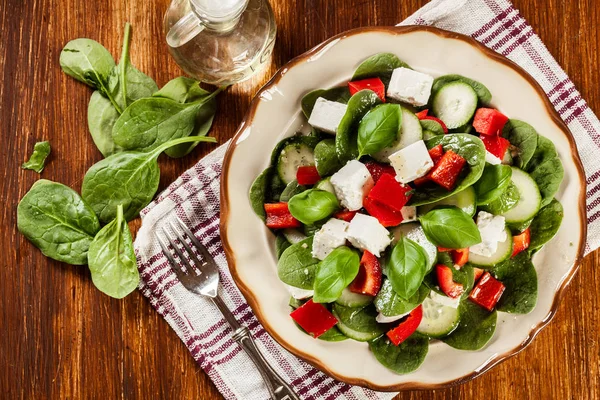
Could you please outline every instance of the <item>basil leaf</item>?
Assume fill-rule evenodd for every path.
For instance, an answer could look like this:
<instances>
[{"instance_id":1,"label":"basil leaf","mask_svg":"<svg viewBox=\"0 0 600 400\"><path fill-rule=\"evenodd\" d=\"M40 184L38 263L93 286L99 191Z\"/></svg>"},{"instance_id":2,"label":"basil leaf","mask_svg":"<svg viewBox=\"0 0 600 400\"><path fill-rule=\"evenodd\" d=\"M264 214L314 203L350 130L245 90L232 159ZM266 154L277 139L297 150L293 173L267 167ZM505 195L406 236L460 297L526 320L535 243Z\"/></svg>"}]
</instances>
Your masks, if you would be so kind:
<instances>
[{"instance_id":1,"label":"basil leaf","mask_svg":"<svg viewBox=\"0 0 600 400\"><path fill-rule=\"evenodd\" d=\"M352 96L348 103L348 107L345 114L340 123L335 137L336 143L336 149L339 160L344 164L348 161L357 158L359 154L357 140L357 133L358 125L361 120L373 106L381 103L381 100L375 92L366 89L358 92Z\"/></svg>"},{"instance_id":2,"label":"basil leaf","mask_svg":"<svg viewBox=\"0 0 600 400\"><path fill-rule=\"evenodd\" d=\"M17 211L17 224L19 231L48 257L74 265L83 265L87 263L88 249L95 235L100 229L100 225L94 211L75 191L65 185L42 179L36 182L18 204Z\"/></svg>"},{"instance_id":3,"label":"basil leaf","mask_svg":"<svg viewBox=\"0 0 600 400\"><path fill-rule=\"evenodd\" d=\"M427 257L422 247L408 238L401 237L395 245L391 253L387 267L387 275L393 289L396 293L404 299L410 299L417 291L420 287L428 267Z\"/></svg>"},{"instance_id":4,"label":"basil leaf","mask_svg":"<svg viewBox=\"0 0 600 400\"><path fill-rule=\"evenodd\" d=\"M493 270L494 275L505 285L505 290L498 302L496 309L499 311L518 314L526 314L532 311L536 307L538 288L538 283L536 271L528 252L522 252L517 255L495 266Z\"/></svg>"},{"instance_id":5,"label":"basil leaf","mask_svg":"<svg viewBox=\"0 0 600 400\"><path fill-rule=\"evenodd\" d=\"M399 374L406 374L414 371L418 369L424 361L428 352L429 340L426 336L415 333L396 347L386 336L381 336L374 340L369 342L369 347L376 359L385 367Z\"/></svg>"},{"instance_id":6,"label":"basil leaf","mask_svg":"<svg viewBox=\"0 0 600 400\"><path fill-rule=\"evenodd\" d=\"M432 87L432 91L430 99L433 99L435 94L445 85L451 82L459 81L465 83L469 85L473 88L477 95L480 105L490 105L492 98L492 94L486 86L479 82L463 76L455 74L441 76L435 79Z\"/></svg>"},{"instance_id":7,"label":"basil leaf","mask_svg":"<svg viewBox=\"0 0 600 400\"><path fill-rule=\"evenodd\" d=\"M99 231L90 245L88 255L88 261L93 283L99 290L113 298L123 298L135 290L139 283L139 277L132 239L127 223L123 218L123 208L119 205L116 218Z\"/></svg>"},{"instance_id":8,"label":"basil leaf","mask_svg":"<svg viewBox=\"0 0 600 400\"><path fill-rule=\"evenodd\" d=\"M398 139L402 117L401 107L396 104L382 104L369 111L360 122L358 128L358 142L359 158L365 155L371 155L385 148L390 146Z\"/></svg>"},{"instance_id":9,"label":"basil leaf","mask_svg":"<svg viewBox=\"0 0 600 400\"><path fill-rule=\"evenodd\" d=\"M496 328L497 316L496 310L490 312L468 300L462 300L459 306L460 320L456 329L448 336L440 339L451 347L462 350L478 350L484 347L493 336Z\"/></svg>"},{"instance_id":10,"label":"basil leaf","mask_svg":"<svg viewBox=\"0 0 600 400\"><path fill-rule=\"evenodd\" d=\"M437 246L442 247L456 249L460 249L472 246L481 242L481 238L479 230L471 217L459 208L453 207L436 209L429 212L420 218L421 225L428 239Z\"/></svg>"},{"instance_id":11,"label":"basil leaf","mask_svg":"<svg viewBox=\"0 0 600 400\"><path fill-rule=\"evenodd\" d=\"M303 289L309 290L313 289L316 270L319 260L312 257L312 251L313 237L310 237L292 245L282 252L277 265L278 275L279 279L286 284Z\"/></svg>"},{"instance_id":12,"label":"basil leaf","mask_svg":"<svg viewBox=\"0 0 600 400\"><path fill-rule=\"evenodd\" d=\"M477 195L477 205L485 205L495 200L504 193L511 182L512 170L510 166L504 165L486 165L486 166L480 179L473 185Z\"/></svg>"},{"instance_id":13,"label":"basil leaf","mask_svg":"<svg viewBox=\"0 0 600 400\"><path fill-rule=\"evenodd\" d=\"M335 141L334 139L326 139L319 142L314 149L314 157L317 170L320 176L323 177L331 175L339 170L342 166L336 152Z\"/></svg>"},{"instance_id":14,"label":"basil leaf","mask_svg":"<svg viewBox=\"0 0 600 400\"><path fill-rule=\"evenodd\" d=\"M303 223L309 225L326 218L339 208L339 204L335 195L327 191L316 189L310 189L294 196L290 199L288 204L290 213L297 219Z\"/></svg>"},{"instance_id":15,"label":"basil leaf","mask_svg":"<svg viewBox=\"0 0 600 400\"><path fill-rule=\"evenodd\" d=\"M48 141L44 141L42 142L37 142L34 146L34 150L28 161L22 164L21 168L35 171L40 174L44 169L46 160L52 150Z\"/></svg>"},{"instance_id":16,"label":"basil leaf","mask_svg":"<svg viewBox=\"0 0 600 400\"><path fill-rule=\"evenodd\" d=\"M306 118L310 118L311 113L318 98L322 97L327 100L332 101L338 102L343 104L347 103L351 96L349 90L347 86L343 86L341 87L336 87L328 90L320 89L310 92L303 97L301 101L301 107Z\"/></svg>"},{"instance_id":17,"label":"basil leaf","mask_svg":"<svg viewBox=\"0 0 600 400\"><path fill-rule=\"evenodd\" d=\"M320 262L317 268L314 283L314 292L313 301L319 303L328 303L337 300L340 296L344 288L348 286L354 279L358 273L360 262L359 254L344 245L333 250L324 260Z\"/></svg>"},{"instance_id":18,"label":"basil leaf","mask_svg":"<svg viewBox=\"0 0 600 400\"><path fill-rule=\"evenodd\" d=\"M548 205L542 208L534 218L530 226L531 241L529 248L530 251L534 251L539 249L556 235L561 225L564 214L563 208L560 202L555 199L553 199Z\"/></svg>"},{"instance_id":19,"label":"basil leaf","mask_svg":"<svg viewBox=\"0 0 600 400\"><path fill-rule=\"evenodd\" d=\"M536 150L538 142L538 133L532 126L525 122L517 120L510 119L503 128L502 137L506 138L517 151L517 155L513 159L513 165L523 170L525 170Z\"/></svg>"},{"instance_id":20,"label":"basil leaf","mask_svg":"<svg viewBox=\"0 0 600 400\"><path fill-rule=\"evenodd\" d=\"M494 200L487 204L481 205L481 209L495 215L499 215L504 213L515 207L520 199L520 194L516 186L511 180L504 193Z\"/></svg>"},{"instance_id":21,"label":"basil leaf","mask_svg":"<svg viewBox=\"0 0 600 400\"><path fill-rule=\"evenodd\" d=\"M417 291L407 299L404 299L393 290L392 285L389 279L384 279L383 283L380 290L374 300L374 304L377 310L386 317L391 317L404 314L411 311L424 301L429 294L430 288L424 284L420 285Z\"/></svg>"},{"instance_id":22,"label":"basil leaf","mask_svg":"<svg viewBox=\"0 0 600 400\"><path fill-rule=\"evenodd\" d=\"M287 185L283 191L280 196L280 201L283 202L287 202L294 196L307 190L308 189L304 186L298 184L297 180L293 180Z\"/></svg>"},{"instance_id":23,"label":"basil leaf","mask_svg":"<svg viewBox=\"0 0 600 400\"><path fill-rule=\"evenodd\" d=\"M391 53L378 53L368 58L359 65L351 80L354 81L369 78L378 77L383 81L386 86L388 85L394 69L402 67L412 69L409 65L402 61L395 55Z\"/></svg>"}]
</instances>

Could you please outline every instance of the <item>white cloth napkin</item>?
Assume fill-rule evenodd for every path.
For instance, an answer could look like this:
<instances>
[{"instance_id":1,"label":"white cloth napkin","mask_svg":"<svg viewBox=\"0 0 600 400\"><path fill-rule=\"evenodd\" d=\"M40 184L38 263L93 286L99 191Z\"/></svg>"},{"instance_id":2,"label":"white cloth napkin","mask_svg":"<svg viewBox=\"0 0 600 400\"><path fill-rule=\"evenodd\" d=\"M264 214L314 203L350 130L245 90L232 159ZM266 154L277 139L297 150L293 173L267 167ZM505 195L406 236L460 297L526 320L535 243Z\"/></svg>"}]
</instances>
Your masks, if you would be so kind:
<instances>
[{"instance_id":1,"label":"white cloth napkin","mask_svg":"<svg viewBox=\"0 0 600 400\"><path fill-rule=\"evenodd\" d=\"M223 145L181 176L142 212L143 223L135 242L141 279L140 289L154 307L167 321L186 345L196 361L209 376L226 399L240 399L257 400L268 398L268 393L258 373L248 357L231 338L231 330L211 302L190 293L179 284L153 234L159 220L177 215L188 225L216 259L221 271L222 293L226 303L240 322L249 328L259 347L270 363L293 387L302 399L391 399L393 394L376 392L335 381L286 351L271 338L257 320L232 280L219 238L219 181L226 145ZM522 66L539 82L574 135L586 170L588 187L588 241L586 253L600 246L600 157L596 156L600 148L600 123L569 79L528 24L508 0L433 0L401 24L432 25L471 36Z\"/></svg>"}]
</instances>

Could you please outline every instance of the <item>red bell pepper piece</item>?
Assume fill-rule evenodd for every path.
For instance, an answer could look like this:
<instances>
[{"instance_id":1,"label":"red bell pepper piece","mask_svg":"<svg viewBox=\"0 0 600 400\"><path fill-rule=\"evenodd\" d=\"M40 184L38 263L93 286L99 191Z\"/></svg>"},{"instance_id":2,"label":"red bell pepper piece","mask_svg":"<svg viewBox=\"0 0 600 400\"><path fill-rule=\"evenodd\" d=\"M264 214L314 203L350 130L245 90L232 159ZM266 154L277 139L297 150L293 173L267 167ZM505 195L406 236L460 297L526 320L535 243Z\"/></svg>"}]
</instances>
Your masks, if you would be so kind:
<instances>
[{"instance_id":1,"label":"red bell pepper piece","mask_svg":"<svg viewBox=\"0 0 600 400\"><path fill-rule=\"evenodd\" d=\"M428 109L425 109L415 114L419 120L421 120L428 116Z\"/></svg>"},{"instance_id":2,"label":"red bell pepper piece","mask_svg":"<svg viewBox=\"0 0 600 400\"><path fill-rule=\"evenodd\" d=\"M466 160L461 156L455 153L451 150L448 150L433 169L430 173L431 177L431 180L448 190L452 190L456 182L461 171L466 163Z\"/></svg>"},{"instance_id":3,"label":"red bell pepper piece","mask_svg":"<svg viewBox=\"0 0 600 400\"><path fill-rule=\"evenodd\" d=\"M385 227L391 227L399 225L403 221L403 217L401 212L392 209L380 203L376 200L372 199L371 197L366 197L363 203L364 207L370 215L374 217Z\"/></svg>"},{"instance_id":4,"label":"red bell pepper piece","mask_svg":"<svg viewBox=\"0 0 600 400\"><path fill-rule=\"evenodd\" d=\"M348 287L349 290L353 292L371 296L376 296L380 289L382 281L382 270L379 261L374 255L367 251L364 251L360 263L359 271L355 279Z\"/></svg>"},{"instance_id":5,"label":"red bell pepper piece","mask_svg":"<svg viewBox=\"0 0 600 400\"><path fill-rule=\"evenodd\" d=\"M473 126L478 133L485 135L499 135L509 118L495 109L485 108L479 108L476 113L473 122Z\"/></svg>"},{"instance_id":6,"label":"red bell pepper piece","mask_svg":"<svg viewBox=\"0 0 600 400\"><path fill-rule=\"evenodd\" d=\"M269 204L265 204L264 206L266 213L266 224L268 228L275 229L296 228L301 226L301 222L294 218L290 212L288 208L288 204L284 202Z\"/></svg>"},{"instance_id":7,"label":"red bell pepper piece","mask_svg":"<svg viewBox=\"0 0 600 400\"><path fill-rule=\"evenodd\" d=\"M380 78L370 78L361 80L349 82L348 85L351 96L362 90L367 89L371 90L376 93L379 98L384 102L386 101L385 96L386 91L384 83L382 82Z\"/></svg>"},{"instance_id":8,"label":"red bell pepper piece","mask_svg":"<svg viewBox=\"0 0 600 400\"><path fill-rule=\"evenodd\" d=\"M375 183L377 183L380 178L385 174L389 174L394 177L396 174L394 169L391 165L383 164L371 161L365 163L366 168L368 169Z\"/></svg>"},{"instance_id":9,"label":"red bell pepper piece","mask_svg":"<svg viewBox=\"0 0 600 400\"><path fill-rule=\"evenodd\" d=\"M441 247L438 246L437 248L438 252L448 252L453 250L454 249Z\"/></svg>"},{"instance_id":10,"label":"red bell pepper piece","mask_svg":"<svg viewBox=\"0 0 600 400\"><path fill-rule=\"evenodd\" d=\"M349 222L353 219L357 212L358 211L354 211L344 210L334 214L334 218L335 218Z\"/></svg>"},{"instance_id":11,"label":"red bell pepper piece","mask_svg":"<svg viewBox=\"0 0 600 400\"><path fill-rule=\"evenodd\" d=\"M484 271L483 269L473 267L474 275L474 282L477 283L480 277L483 275Z\"/></svg>"},{"instance_id":12,"label":"red bell pepper piece","mask_svg":"<svg viewBox=\"0 0 600 400\"><path fill-rule=\"evenodd\" d=\"M311 299L289 314L307 333L316 338L318 337L336 325L338 321L332 313L328 311L326 307L322 304L313 302L314 301Z\"/></svg>"},{"instance_id":13,"label":"red bell pepper piece","mask_svg":"<svg viewBox=\"0 0 600 400\"><path fill-rule=\"evenodd\" d=\"M529 247L531 238L530 231L529 227L520 234L513 237L513 250L512 257L516 256L516 255L525 250Z\"/></svg>"},{"instance_id":14,"label":"red bell pepper piece","mask_svg":"<svg viewBox=\"0 0 600 400\"><path fill-rule=\"evenodd\" d=\"M457 298L461 296L464 290L464 288L462 284L453 281L453 277L452 270L447 266L439 263L436 267L436 274L439 286L442 291L448 296L452 298Z\"/></svg>"},{"instance_id":15,"label":"red bell pepper piece","mask_svg":"<svg viewBox=\"0 0 600 400\"><path fill-rule=\"evenodd\" d=\"M403 207L407 204L412 194L413 189L410 186L397 182L393 176L389 174L383 174L371 190L368 195L371 199L396 211L401 211Z\"/></svg>"},{"instance_id":16,"label":"red bell pepper piece","mask_svg":"<svg viewBox=\"0 0 600 400\"><path fill-rule=\"evenodd\" d=\"M489 311L493 310L499 300L505 289L505 286L499 281L492 276L489 272L485 272L470 294L469 299L475 303L485 308Z\"/></svg>"},{"instance_id":17,"label":"red bell pepper piece","mask_svg":"<svg viewBox=\"0 0 600 400\"><path fill-rule=\"evenodd\" d=\"M469 255L469 248L465 248L461 249L454 249L451 253L453 261L455 265L461 267L465 265L468 261Z\"/></svg>"},{"instance_id":18,"label":"red bell pepper piece","mask_svg":"<svg viewBox=\"0 0 600 400\"><path fill-rule=\"evenodd\" d=\"M443 148L441 144L438 145L428 150L428 152L434 163L434 165L438 163L442 158L444 154L444 152Z\"/></svg>"},{"instance_id":19,"label":"red bell pepper piece","mask_svg":"<svg viewBox=\"0 0 600 400\"><path fill-rule=\"evenodd\" d=\"M441 119L431 116L426 116L422 118L419 119L424 120L431 120L436 122L440 124L445 134L449 133L448 132L448 129L446 125Z\"/></svg>"},{"instance_id":20,"label":"red bell pepper piece","mask_svg":"<svg viewBox=\"0 0 600 400\"><path fill-rule=\"evenodd\" d=\"M501 160L505 157L504 156L510 145L510 142L506 139L500 136L489 136L483 135L479 138L483 141L486 150Z\"/></svg>"},{"instance_id":21,"label":"red bell pepper piece","mask_svg":"<svg viewBox=\"0 0 600 400\"><path fill-rule=\"evenodd\" d=\"M311 186L317 183L321 178L316 167L314 166L300 166L297 171L296 178L299 185Z\"/></svg>"},{"instance_id":22,"label":"red bell pepper piece","mask_svg":"<svg viewBox=\"0 0 600 400\"><path fill-rule=\"evenodd\" d=\"M392 343L397 346L403 342L415 332L421 322L423 316L422 305L420 305L412 311L397 327L387 332L387 336Z\"/></svg>"}]
</instances>

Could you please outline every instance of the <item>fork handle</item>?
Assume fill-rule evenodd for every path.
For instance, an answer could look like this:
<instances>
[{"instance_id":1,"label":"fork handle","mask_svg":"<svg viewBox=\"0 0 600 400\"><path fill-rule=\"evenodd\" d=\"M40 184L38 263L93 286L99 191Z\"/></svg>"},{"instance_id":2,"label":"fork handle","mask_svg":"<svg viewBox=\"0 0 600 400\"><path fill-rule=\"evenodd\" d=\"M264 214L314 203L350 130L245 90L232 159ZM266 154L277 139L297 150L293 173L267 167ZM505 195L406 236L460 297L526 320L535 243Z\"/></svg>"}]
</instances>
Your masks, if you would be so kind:
<instances>
[{"instance_id":1,"label":"fork handle","mask_svg":"<svg viewBox=\"0 0 600 400\"><path fill-rule=\"evenodd\" d=\"M223 301L222 301L218 295L212 299L234 331L232 337L247 353L259 371L273 400L301 400L285 381L269 364L257 347L247 327L240 325Z\"/></svg>"}]
</instances>

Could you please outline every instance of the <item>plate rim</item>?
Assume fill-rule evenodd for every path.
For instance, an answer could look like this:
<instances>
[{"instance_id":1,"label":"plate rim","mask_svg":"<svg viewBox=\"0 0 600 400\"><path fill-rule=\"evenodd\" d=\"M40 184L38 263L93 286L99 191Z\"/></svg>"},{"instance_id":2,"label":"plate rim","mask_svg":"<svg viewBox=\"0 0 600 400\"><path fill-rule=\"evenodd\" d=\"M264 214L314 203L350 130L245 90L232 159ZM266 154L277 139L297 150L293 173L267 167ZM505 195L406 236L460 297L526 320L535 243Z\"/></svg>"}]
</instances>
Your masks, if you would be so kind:
<instances>
[{"instance_id":1,"label":"plate rim","mask_svg":"<svg viewBox=\"0 0 600 400\"><path fill-rule=\"evenodd\" d=\"M541 85L519 65L466 35L429 26L408 25L404 26L384 26L356 28L337 34L284 64L273 76L255 95L239 127L228 146L223 163L220 187L220 200L221 204L220 225L221 241L233 280L243 295L254 313L269 335L288 351L335 379L352 385L356 385L379 391L425 390L446 388L467 382L483 374L502 362L517 354L527 347L540 332L551 322L557 311L566 289L579 269L584 253L587 234L586 183L585 173L573 135L552 105ZM581 237L573 265L563 278L560 286L555 292L550 311L537 325L533 326L528 335L519 345L504 353L496 355L482 366L461 377L444 382L428 384L413 381L384 386L362 379L344 376L332 371L319 360L305 353L288 342L267 323L251 289L246 286L238 274L234 252L228 240L229 201L227 192L230 162L238 142L248 125L252 122L263 93L278 83L287 71L295 66L304 62L333 42L352 36L373 32L399 35L417 32L429 32L446 39L454 39L466 42L494 61L502 63L517 72L531 84L543 102L549 117L565 135L571 147L571 155L579 177L581 190L579 198L580 232Z\"/></svg>"}]
</instances>

